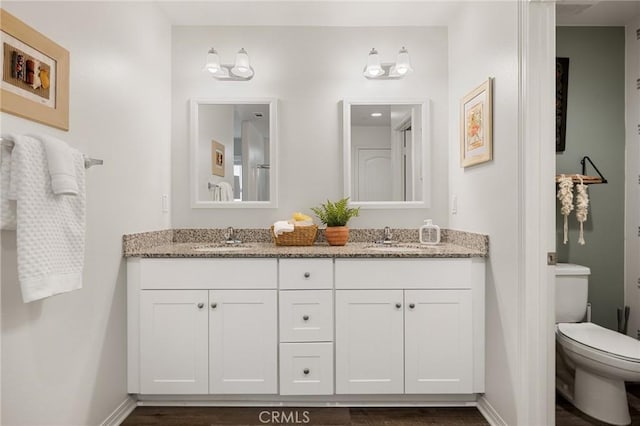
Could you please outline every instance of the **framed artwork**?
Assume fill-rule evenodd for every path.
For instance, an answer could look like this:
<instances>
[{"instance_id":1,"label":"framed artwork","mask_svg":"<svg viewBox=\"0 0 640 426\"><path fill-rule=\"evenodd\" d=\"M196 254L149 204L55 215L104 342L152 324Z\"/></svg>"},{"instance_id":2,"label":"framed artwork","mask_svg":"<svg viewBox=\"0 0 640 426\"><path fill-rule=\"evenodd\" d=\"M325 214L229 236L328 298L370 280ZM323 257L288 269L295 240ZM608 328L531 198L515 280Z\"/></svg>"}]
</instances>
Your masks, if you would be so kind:
<instances>
[{"instance_id":1,"label":"framed artwork","mask_svg":"<svg viewBox=\"0 0 640 426\"><path fill-rule=\"evenodd\" d=\"M461 138L460 142L461 154L461 167L467 167L486 162L492 159L492 124L493 119L492 114L492 79L490 78L473 90L462 99L461 106Z\"/></svg>"},{"instance_id":2,"label":"framed artwork","mask_svg":"<svg viewBox=\"0 0 640 426\"><path fill-rule=\"evenodd\" d=\"M1 66L2 74L0 78L1 94L0 109L5 112L64 130L69 130L69 52L48 38L4 10L0 8L0 42L2 47Z\"/></svg>"},{"instance_id":3,"label":"framed artwork","mask_svg":"<svg viewBox=\"0 0 640 426\"><path fill-rule=\"evenodd\" d=\"M212 159L212 164L211 173L214 175L224 177L225 165L225 146L222 144L212 139L211 147Z\"/></svg>"},{"instance_id":4,"label":"framed artwork","mask_svg":"<svg viewBox=\"0 0 640 426\"><path fill-rule=\"evenodd\" d=\"M557 58L556 59L556 152L561 152L565 151L567 111L568 82L569 62L569 58Z\"/></svg>"}]
</instances>

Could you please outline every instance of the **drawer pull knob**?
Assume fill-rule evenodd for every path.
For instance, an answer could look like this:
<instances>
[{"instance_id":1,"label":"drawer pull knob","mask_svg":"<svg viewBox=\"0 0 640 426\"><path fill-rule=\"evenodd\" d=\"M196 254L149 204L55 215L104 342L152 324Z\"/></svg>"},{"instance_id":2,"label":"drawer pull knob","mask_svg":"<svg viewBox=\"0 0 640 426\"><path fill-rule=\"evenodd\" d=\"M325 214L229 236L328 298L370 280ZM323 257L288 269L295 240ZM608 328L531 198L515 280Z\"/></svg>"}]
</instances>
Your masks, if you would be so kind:
<instances>
[{"instance_id":1,"label":"drawer pull knob","mask_svg":"<svg viewBox=\"0 0 640 426\"><path fill-rule=\"evenodd\" d=\"M198 309L203 309L204 305L204 303L198 303L197 305Z\"/></svg>"},{"instance_id":2,"label":"drawer pull knob","mask_svg":"<svg viewBox=\"0 0 640 426\"><path fill-rule=\"evenodd\" d=\"M402 305L400 304L402 303L396 303L395 306L396 308L400 309Z\"/></svg>"},{"instance_id":3,"label":"drawer pull knob","mask_svg":"<svg viewBox=\"0 0 640 426\"><path fill-rule=\"evenodd\" d=\"M415 307L415 305L416 304L413 303L409 304L409 308L412 309L416 308Z\"/></svg>"},{"instance_id":4,"label":"drawer pull knob","mask_svg":"<svg viewBox=\"0 0 640 426\"><path fill-rule=\"evenodd\" d=\"M307 375L311 372L310 371L308 368L305 368L303 371L304 374Z\"/></svg>"},{"instance_id":5,"label":"drawer pull knob","mask_svg":"<svg viewBox=\"0 0 640 426\"><path fill-rule=\"evenodd\" d=\"M211 308L214 309L217 307L217 303L211 303Z\"/></svg>"},{"instance_id":6,"label":"drawer pull knob","mask_svg":"<svg viewBox=\"0 0 640 426\"><path fill-rule=\"evenodd\" d=\"M310 317L308 315L304 315L303 318L304 321L308 321Z\"/></svg>"},{"instance_id":7,"label":"drawer pull knob","mask_svg":"<svg viewBox=\"0 0 640 426\"><path fill-rule=\"evenodd\" d=\"M309 278L311 274L309 272L305 272L304 275L305 278Z\"/></svg>"}]
</instances>

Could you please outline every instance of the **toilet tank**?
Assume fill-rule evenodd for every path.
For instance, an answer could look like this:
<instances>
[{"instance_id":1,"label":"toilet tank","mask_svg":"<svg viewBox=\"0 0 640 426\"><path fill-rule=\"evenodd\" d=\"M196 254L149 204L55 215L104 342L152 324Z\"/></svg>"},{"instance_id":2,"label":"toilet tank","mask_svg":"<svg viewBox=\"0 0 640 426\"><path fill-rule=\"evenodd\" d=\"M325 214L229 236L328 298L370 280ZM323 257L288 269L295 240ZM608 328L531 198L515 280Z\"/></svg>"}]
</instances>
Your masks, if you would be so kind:
<instances>
[{"instance_id":1,"label":"toilet tank","mask_svg":"<svg viewBox=\"0 0 640 426\"><path fill-rule=\"evenodd\" d=\"M555 267L556 323L569 322L573 323L583 321L586 314L588 295L588 278L590 274L590 269L584 266L565 263L558 263Z\"/></svg>"}]
</instances>

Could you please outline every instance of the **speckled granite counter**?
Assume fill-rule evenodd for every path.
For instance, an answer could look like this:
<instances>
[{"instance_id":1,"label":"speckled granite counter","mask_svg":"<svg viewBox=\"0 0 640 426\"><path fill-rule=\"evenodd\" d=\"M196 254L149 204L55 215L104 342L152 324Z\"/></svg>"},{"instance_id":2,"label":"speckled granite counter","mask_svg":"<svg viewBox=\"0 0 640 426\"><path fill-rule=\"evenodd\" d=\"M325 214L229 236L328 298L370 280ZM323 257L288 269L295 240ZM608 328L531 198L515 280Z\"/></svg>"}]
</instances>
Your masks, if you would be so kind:
<instances>
[{"instance_id":1,"label":"speckled granite counter","mask_svg":"<svg viewBox=\"0 0 640 426\"><path fill-rule=\"evenodd\" d=\"M488 236L479 234L447 229L442 230L442 242L434 246L419 245L417 230L411 229L394 229L392 232L397 243L383 248L375 243L383 231L375 229L351 229L349 242L345 247L328 246L321 231L317 242L313 246L291 247L277 246L271 242L271 237L268 229L238 229L235 236L243 242L240 246L220 247L223 236L224 229L178 229L127 235L123 236L123 252L125 257L162 258L304 258L312 257L323 258L455 258L488 257Z\"/></svg>"}]
</instances>

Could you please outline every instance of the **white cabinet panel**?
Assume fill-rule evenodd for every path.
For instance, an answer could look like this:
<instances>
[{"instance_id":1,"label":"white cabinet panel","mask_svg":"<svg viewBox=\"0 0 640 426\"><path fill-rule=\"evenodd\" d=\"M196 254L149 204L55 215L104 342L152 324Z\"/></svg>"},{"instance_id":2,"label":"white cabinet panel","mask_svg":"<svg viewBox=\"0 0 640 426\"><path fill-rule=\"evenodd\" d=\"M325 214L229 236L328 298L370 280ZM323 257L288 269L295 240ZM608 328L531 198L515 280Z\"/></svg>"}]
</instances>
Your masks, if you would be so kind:
<instances>
[{"instance_id":1,"label":"white cabinet panel","mask_svg":"<svg viewBox=\"0 0 640 426\"><path fill-rule=\"evenodd\" d=\"M333 394L333 343L281 343L280 348L280 395L328 395Z\"/></svg>"},{"instance_id":2,"label":"white cabinet panel","mask_svg":"<svg viewBox=\"0 0 640 426\"><path fill-rule=\"evenodd\" d=\"M471 275L477 270L472 267L474 260L469 258L447 259L431 258L429 259L335 259L335 289L400 289L423 288L471 288L472 283L478 279Z\"/></svg>"},{"instance_id":3,"label":"white cabinet panel","mask_svg":"<svg viewBox=\"0 0 640 426\"><path fill-rule=\"evenodd\" d=\"M280 289L300 290L313 289L333 289L333 259L281 259L279 262L279 281Z\"/></svg>"},{"instance_id":4,"label":"white cabinet panel","mask_svg":"<svg viewBox=\"0 0 640 426\"><path fill-rule=\"evenodd\" d=\"M210 393L219 394L277 394L277 290L213 290L209 292Z\"/></svg>"},{"instance_id":5,"label":"white cabinet panel","mask_svg":"<svg viewBox=\"0 0 640 426\"><path fill-rule=\"evenodd\" d=\"M388 394L404 392L403 375L403 290L337 290L336 295L336 394Z\"/></svg>"},{"instance_id":6,"label":"white cabinet panel","mask_svg":"<svg viewBox=\"0 0 640 426\"><path fill-rule=\"evenodd\" d=\"M192 259L171 259L143 259L140 263L141 289L148 289L273 289L277 288L277 259L214 259L210 258Z\"/></svg>"},{"instance_id":7,"label":"white cabinet panel","mask_svg":"<svg viewBox=\"0 0 640 426\"><path fill-rule=\"evenodd\" d=\"M208 364L207 301L208 295L206 290L148 290L140 293L140 376L141 394L208 394Z\"/></svg>"},{"instance_id":8,"label":"white cabinet panel","mask_svg":"<svg viewBox=\"0 0 640 426\"><path fill-rule=\"evenodd\" d=\"M289 342L333 341L333 290L303 290L301 291L280 291L279 315L280 319L280 342Z\"/></svg>"},{"instance_id":9,"label":"white cabinet panel","mask_svg":"<svg viewBox=\"0 0 640 426\"><path fill-rule=\"evenodd\" d=\"M455 393L460 394L472 392L473 376L472 294L470 290L405 290L405 393Z\"/></svg>"}]
</instances>

